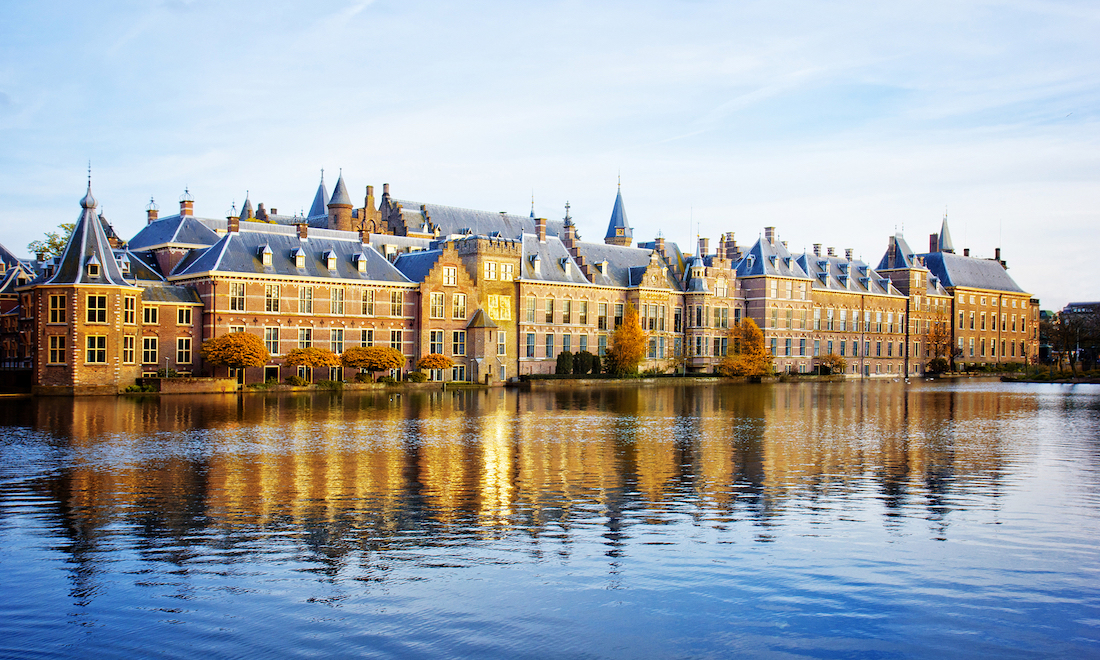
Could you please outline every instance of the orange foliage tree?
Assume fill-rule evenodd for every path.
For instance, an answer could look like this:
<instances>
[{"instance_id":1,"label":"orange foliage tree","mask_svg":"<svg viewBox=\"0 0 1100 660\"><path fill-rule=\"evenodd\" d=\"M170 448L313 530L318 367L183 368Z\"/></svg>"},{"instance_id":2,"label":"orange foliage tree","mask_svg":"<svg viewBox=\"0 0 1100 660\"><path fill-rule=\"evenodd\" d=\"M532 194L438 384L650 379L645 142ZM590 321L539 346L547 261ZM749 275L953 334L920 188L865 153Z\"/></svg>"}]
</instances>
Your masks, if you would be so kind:
<instances>
[{"instance_id":1,"label":"orange foliage tree","mask_svg":"<svg viewBox=\"0 0 1100 660\"><path fill-rule=\"evenodd\" d=\"M423 370L447 369L452 367L454 363L452 359L441 354L435 353L431 353L420 359L417 364L418 369Z\"/></svg>"},{"instance_id":2,"label":"orange foliage tree","mask_svg":"<svg viewBox=\"0 0 1100 660\"><path fill-rule=\"evenodd\" d=\"M619 376L636 373L639 365L645 355L647 346L647 337L640 324L637 311L633 305L628 305L625 311L622 323L612 336L611 344L606 353L604 363L606 371Z\"/></svg>"},{"instance_id":3,"label":"orange foliage tree","mask_svg":"<svg viewBox=\"0 0 1100 660\"><path fill-rule=\"evenodd\" d=\"M731 329L730 337L733 348L732 354L723 360L718 367L719 373L728 377L741 376L758 376L769 375L772 371L772 359L765 347L763 333L752 319L747 317Z\"/></svg>"},{"instance_id":4,"label":"orange foliage tree","mask_svg":"<svg viewBox=\"0 0 1100 660\"><path fill-rule=\"evenodd\" d=\"M246 332L236 332L213 338L204 342L200 350L203 360L212 364L238 369L249 367L261 367L269 361L270 355L264 343L260 337Z\"/></svg>"},{"instance_id":5,"label":"orange foliage tree","mask_svg":"<svg viewBox=\"0 0 1100 660\"><path fill-rule=\"evenodd\" d=\"M339 366L341 362L339 357L329 349L317 347L308 347L289 350L284 359L285 363L292 366L303 366L312 368L325 367L332 367Z\"/></svg>"},{"instance_id":6,"label":"orange foliage tree","mask_svg":"<svg viewBox=\"0 0 1100 660\"><path fill-rule=\"evenodd\" d=\"M405 356L399 351L389 346L374 346L370 347L353 347L346 349L342 356L342 361L345 367L360 369L373 373L391 369L401 369L405 364Z\"/></svg>"}]
</instances>

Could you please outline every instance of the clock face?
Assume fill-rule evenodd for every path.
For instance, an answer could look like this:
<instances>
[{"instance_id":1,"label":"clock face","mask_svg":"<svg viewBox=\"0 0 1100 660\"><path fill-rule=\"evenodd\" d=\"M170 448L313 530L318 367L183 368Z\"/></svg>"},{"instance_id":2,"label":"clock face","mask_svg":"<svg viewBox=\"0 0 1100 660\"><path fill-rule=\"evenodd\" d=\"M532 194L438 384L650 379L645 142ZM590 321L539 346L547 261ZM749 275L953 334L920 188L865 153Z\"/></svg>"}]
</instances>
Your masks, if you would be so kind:
<instances>
[{"instance_id":1,"label":"clock face","mask_svg":"<svg viewBox=\"0 0 1100 660\"><path fill-rule=\"evenodd\" d=\"M622 236L624 231L622 228L617 228L616 233L617 231L617 235Z\"/></svg>"}]
</instances>

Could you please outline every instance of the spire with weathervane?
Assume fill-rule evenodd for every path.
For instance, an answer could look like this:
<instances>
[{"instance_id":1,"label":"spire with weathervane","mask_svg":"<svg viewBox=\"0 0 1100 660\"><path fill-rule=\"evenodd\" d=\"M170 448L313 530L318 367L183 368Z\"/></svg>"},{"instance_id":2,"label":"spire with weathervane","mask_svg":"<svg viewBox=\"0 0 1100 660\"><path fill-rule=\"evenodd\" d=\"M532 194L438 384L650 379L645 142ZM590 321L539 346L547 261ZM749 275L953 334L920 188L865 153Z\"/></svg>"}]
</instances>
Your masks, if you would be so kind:
<instances>
[{"instance_id":1,"label":"spire with weathervane","mask_svg":"<svg viewBox=\"0 0 1100 660\"><path fill-rule=\"evenodd\" d=\"M608 245L630 246L632 242L632 230L628 223L624 205L621 193L621 179L618 186L616 198L608 228L604 241Z\"/></svg>"}]
</instances>

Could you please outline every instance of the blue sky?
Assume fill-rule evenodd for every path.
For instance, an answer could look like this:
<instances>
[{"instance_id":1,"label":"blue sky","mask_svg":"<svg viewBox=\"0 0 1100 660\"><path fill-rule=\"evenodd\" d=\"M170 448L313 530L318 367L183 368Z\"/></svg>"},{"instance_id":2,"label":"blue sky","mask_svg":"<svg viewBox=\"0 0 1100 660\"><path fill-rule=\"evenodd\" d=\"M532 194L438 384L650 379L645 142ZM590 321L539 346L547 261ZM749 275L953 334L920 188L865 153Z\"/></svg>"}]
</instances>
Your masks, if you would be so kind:
<instances>
[{"instance_id":1,"label":"blue sky","mask_svg":"<svg viewBox=\"0 0 1100 660\"><path fill-rule=\"evenodd\" d=\"M354 199L387 181L398 198L498 211L528 213L533 191L537 215L559 218L568 199L584 239L603 237L620 172L628 216L639 241L661 233L691 250L697 231L715 241L726 230L748 245L769 225L797 251L817 243L854 251L876 264L896 227L920 251L947 211L956 247L989 257L999 244L1014 279L1051 309L1072 300L1100 300L1100 278L1088 275L1100 237L1100 4L1093 2L530 2L303 2L134 1L130 2L6 2L0 38L0 242L19 253L46 229L75 219L90 158L95 195L121 236L139 230L150 195L169 213L187 185L200 215L219 218L246 194L286 213L309 207L322 167L331 186L340 167Z\"/></svg>"}]
</instances>

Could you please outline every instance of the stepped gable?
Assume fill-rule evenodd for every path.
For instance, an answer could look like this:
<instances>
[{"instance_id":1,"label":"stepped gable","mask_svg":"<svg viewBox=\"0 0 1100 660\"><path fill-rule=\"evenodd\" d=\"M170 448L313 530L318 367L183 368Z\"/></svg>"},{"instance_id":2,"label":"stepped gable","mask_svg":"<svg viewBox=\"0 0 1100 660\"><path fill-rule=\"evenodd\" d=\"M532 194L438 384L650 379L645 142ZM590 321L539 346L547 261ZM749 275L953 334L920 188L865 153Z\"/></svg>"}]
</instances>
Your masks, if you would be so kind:
<instances>
[{"instance_id":1,"label":"stepped gable","mask_svg":"<svg viewBox=\"0 0 1100 660\"><path fill-rule=\"evenodd\" d=\"M292 227L241 222L240 231L227 233L220 241L192 259L186 259L177 266L171 279L189 278L208 272L232 272L246 274L276 274L324 279L344 280L349 282L370 281L409 283L408 279L371 246L362 244L355 233L312 229L307 239L300 239ZM271 265L265 267L260 256L265 247L271 250ZM326 254L331 251L336 258L336 270L328 270ZM299 249L305 254L304 268L297 268L295 255ZM356 257L361 254L366 260L365 272L358 271Z\"/></svg>"},{"instance_id":2,"label":"stepped gable","mask_svg":"<svg viewBox=\"0 0 1100 660\"><path fill-rule=\"evenodd\" d=\"M117 262L102 223L95 212L97 203L92 195L89 182L87 193L80 201L82 209L69 240L52 276L40 283L46 284L98 284L130 287ZM91 275L89 265L98 265L98 274Z\"/></svg>"},{"instance_id":3,"label":"stepped gable","mask_svg":"<svg viewBox=\"0 0 1100 660\"><path fill-rule=\"evenodd\" d=\"M438 228L441 237L466 234L490 236L497 235L504 238L517 239L524 233L535 234L536 230L534 217L506 214L404 200L390 200L391 204L400 206L405 227L418 229L428 223ZM559 236L563 234L563 220L547 220L547 235Z\"/></svg>"},{"instance_id":4,"label":"stepped gable","mask_svg":"<svg viewBox=\"0 0 1100 660\"><path fill-rule=\"evenodd\" d=\"M412 282L423 282L439 259L443 251L437 249L404 253L400 254L393 263L394 267Z\"/></svg>"},{"instance_id":5,"label":"stepped gable","mask_svg":"<svg viewBox=\"0 0 1100 660\"><path fill-rule=\"evenodd\" d=\"M957 255L953 253L941 251L922 255L925 265L942 283L946 287L962 287L1010 292L1025 293L1009 275L1003 266L996 260Z\"/></svg>"},{"instance_id":6,"label":"stepped gable","mask_svg":"<svg viewBox=\"0 0 1100 660\"><path fill-rule=\"evenodd\" d=\"M524 233L522 237L522 252L523 256L520 267L520 277L525 280L586 284L590 282L575 261L562 241L557 236L547 236L546 241L540 241L537 235Z\"/></svg>"}]
</instances>

